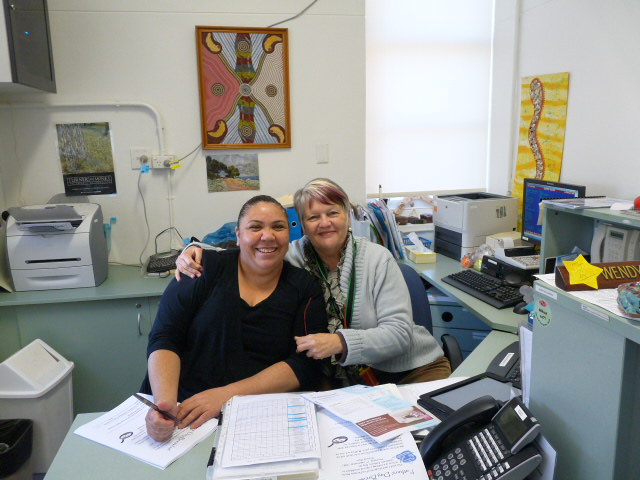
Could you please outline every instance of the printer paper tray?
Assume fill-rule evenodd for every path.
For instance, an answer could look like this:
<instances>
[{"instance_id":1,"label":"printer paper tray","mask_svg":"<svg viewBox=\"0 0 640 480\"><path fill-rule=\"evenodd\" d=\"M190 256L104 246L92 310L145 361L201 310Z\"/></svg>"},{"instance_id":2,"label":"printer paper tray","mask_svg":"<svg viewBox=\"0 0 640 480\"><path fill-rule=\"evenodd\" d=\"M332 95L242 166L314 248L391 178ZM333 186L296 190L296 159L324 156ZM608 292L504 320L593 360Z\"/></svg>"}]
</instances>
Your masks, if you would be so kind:
<instances>
[{"instance_id":1,"label":"printer paper tray","mask_svg":"<svg viewBox=\"0 0 640 480\"><path fill-rule=\"evenodd\" d=\"M46 290L57 289L87 287L96 286L94 271L92 266L81 266L77 267L42 269L18 270L12 270L12 275L15 288L16 291Z\"/></svg>"}]
</instances>

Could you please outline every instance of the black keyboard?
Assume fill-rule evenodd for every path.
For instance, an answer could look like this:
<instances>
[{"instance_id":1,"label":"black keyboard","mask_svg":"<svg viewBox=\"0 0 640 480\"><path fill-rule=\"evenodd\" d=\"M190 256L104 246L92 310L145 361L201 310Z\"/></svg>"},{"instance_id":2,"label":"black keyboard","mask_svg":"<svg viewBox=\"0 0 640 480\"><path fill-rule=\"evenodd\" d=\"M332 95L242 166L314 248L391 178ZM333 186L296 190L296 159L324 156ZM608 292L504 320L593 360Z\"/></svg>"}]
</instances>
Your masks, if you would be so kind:
<instances>
[{"instance_id":1,"label":"black keyboard","mask_svg":"<svg viewBox=\"0 0 640 480\"><path fill-rule=\"evenodd\" d=\"M519 291L519 287L506 285L500 280L485 274L472 270L468 269L448 275L442 278L442 281L453 286L498 309L506 308L514 305L522 301L523 297Z\"/></svg>"},{"instance_id":2,"label":"black keyboard","mask_svg":"<svg viewBox=\"0 0 640 480\"><path fill-rule=\"evenodd\" d=\"M158 254L150 256L149 262L147 268L147 272L152 273L160 273L175 269L176 267L176 261L180 254L180 252L176 253L170 254Z\"/></svg>"}]
</instances>

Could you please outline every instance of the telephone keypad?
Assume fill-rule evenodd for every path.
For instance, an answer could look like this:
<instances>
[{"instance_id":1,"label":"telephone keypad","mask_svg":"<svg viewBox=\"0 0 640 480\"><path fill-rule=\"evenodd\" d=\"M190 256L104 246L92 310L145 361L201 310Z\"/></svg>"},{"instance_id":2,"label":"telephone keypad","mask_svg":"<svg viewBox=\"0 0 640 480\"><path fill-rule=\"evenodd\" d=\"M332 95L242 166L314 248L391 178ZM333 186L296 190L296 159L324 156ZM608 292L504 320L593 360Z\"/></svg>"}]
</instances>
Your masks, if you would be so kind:
<instances>
[{"instance_id":1,"label":"telephone keypad","mask_svg":"<svg viewBox=\"0 0 640 480\"><path fill-rule=\"evenodd\" d=\"M479 480L495 480L510 469L509 462L503 460L510 454L491 426L479 432L468 440L465 449L458 447L448 453L432 466L429 472L429 478L435 480L471 480L475 478ZM465 469L469 458L473 458L473 462ZM470 466L475 463L476 469Z\"/></svg>"}]
</instances>

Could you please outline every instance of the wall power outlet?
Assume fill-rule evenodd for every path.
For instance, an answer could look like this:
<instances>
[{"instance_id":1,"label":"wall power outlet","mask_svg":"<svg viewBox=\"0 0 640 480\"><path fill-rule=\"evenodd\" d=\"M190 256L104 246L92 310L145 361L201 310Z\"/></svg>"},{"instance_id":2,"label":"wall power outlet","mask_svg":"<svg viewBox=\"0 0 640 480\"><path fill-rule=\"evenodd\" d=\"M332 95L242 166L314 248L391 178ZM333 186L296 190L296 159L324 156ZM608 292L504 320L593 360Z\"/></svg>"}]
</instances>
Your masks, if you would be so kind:
<instances>
[{"instance_id":1,"label":"wall power outlet","mask_svg":"<svg viewBox=\"0 0 640 480\"><path fill-rule=\"evenodd\" d=\"M174 155L153 155L151 158L151 168L154 169L171 168L172 164L174 160Z\"/></svg>"}]
</instances>

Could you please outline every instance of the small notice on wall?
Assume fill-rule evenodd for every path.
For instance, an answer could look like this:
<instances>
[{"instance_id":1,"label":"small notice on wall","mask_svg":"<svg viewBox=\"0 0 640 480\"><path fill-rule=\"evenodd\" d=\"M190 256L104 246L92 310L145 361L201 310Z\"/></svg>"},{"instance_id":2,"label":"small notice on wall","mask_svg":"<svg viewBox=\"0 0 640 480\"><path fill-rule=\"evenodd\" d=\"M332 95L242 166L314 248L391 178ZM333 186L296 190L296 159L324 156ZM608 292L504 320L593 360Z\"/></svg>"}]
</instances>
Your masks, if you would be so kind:
<instances>
[{"instance_id":1,"label":"small notice on wall","mask_svg":"<svg viewBox=\"0 0 640 480\"><path fill-rule=\"evenodd\" d=\"M95 195L116 193L111 133L108 122L100 122L96 123L84 123L56 124L58 144L58 149L66 195L70 196L79 195Z\"/></svg>"}]
</instances>

